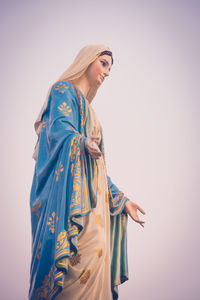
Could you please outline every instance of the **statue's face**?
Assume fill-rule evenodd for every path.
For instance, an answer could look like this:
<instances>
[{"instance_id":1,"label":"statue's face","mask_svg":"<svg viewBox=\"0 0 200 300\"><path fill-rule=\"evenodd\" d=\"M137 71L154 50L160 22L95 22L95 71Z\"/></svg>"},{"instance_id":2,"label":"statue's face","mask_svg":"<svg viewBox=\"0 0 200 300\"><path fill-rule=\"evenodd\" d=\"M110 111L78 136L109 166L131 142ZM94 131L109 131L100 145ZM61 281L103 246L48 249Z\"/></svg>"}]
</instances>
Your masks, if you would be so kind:
<instances>
[{"instance_id":1,"label":"statue's face","mask_svg":"<svg viewBox=\"0 0 200 300\"><path fill-rule=\"evenodd\" d=\"M99 87L102 83L103 82L105 77L110 75L109 74L111 69L112 61L111 57L108 55L104 55L100 56L90 65L86 71L86 75L89 81L92 86L95 85Z\"/></svg>"}]
</instances>

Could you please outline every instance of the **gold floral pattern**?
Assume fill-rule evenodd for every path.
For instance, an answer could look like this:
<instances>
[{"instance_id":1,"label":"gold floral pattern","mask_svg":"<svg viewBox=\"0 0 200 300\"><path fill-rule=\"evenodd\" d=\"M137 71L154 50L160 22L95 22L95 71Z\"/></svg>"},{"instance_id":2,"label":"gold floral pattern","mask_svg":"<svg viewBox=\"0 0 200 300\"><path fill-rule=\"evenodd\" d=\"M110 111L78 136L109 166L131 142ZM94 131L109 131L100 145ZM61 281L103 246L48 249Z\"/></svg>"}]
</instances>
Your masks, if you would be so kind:
<instances>
[{"instance_id":1,"label":"gold floral pattern","mask_svg":"<svg viewBox=\"0 0 200 300\"><path fill-rule=\"evenodd\" d=\"M36 198L36 200L32 207L32 211L36 214L37 217L39 217L41 205L41 202L39 202L39 198Z\"/></svg>"},{"instance_id":2,"label":"gold floral pattern","mask_svg":"<svg viewBox=\"0 0 200 300\"><path fill-rule=\"evenodd\" d=\"M98 257L100 258L101 257L103 252L102 248L98 249L96 251Z\"/></svg>"},{"instance_id":3,"label":"gold floral pattern","mask_svg":"<svg viewBox=\"0 0 200 300\"><path fill-rule=\"evenodd\" d=\"M62 256L63 255L70 255L70 250L68 237L68 233L65 231L61 232L60 232L57 238L56 249L56 255L55 257L56 259Z\"/></svg>"},{"instance_id":4,"label":"gold floral pattern","mask_svg":"<svg viewBox=\"0 0 200 300\"><path fill-rule=\"evenodd\" d=\"M79 206L79 205L81 202L81 195L80 197L81 189L81 170L80 151L80 136L74 136L71 142L70 158L71 162L71 171L73 179L73 191L71 199L70 208L71 209L75 206ZM75 212L74 210L73 214Z\"/></svg>"},{"instance_id":5,"label":"gold floral pattern","mask_svg":"<svg viewBox=\"0 0 200 300\"><path fill-rule=\"evenodd\" d=\"M67 237L67 233L65 230L64 232L60 232L60 233L57 238L56 250L57 249L65 249L68 245L69 243Z\"/></svg>"},{"instance_id":6,"label":"gold floral pattern","mask_svg":"<svg viewBox=\"0 0 200 300\"><path fill-rule=\"evenodd\" d=\"M80 154L80 149L79 145L80 141L80 137L76 135L76 136L73 137L71 142L70 159L72 163L73 166L73 161L75 161L77 155L78 158Z\"/></svg>"},{"instance_id":7,"label":"gold floral pattern","mask_svg":"<svg viewBox=\"0 0 200 300\"><path fill-rule=\"evenodd\" d=\"M55 211L54 213L53 211L52 216L51 218L50 216L47 222L47 225L49 225L49 230L53 233L55 233L55 227L58 220L58 216L57 218Z\"/></svg>"},{"instance_id":8,"label":"gold floral pattern","mask_svg":"<svg viewBox=\"0 0 200 300\"><path fill-rule=\"evenodd\" d=\"M57 83L55 86L55 90L61 92L59 93L63 93L70 87L66 85L68 84L61 82Z\"/></svg>"},{"instance_id":9,"label":"gold floral pattern","mask_svg":"<svg viewBox=\"0 0 200 300\"><path fill-rule=\"evenodd\" d=\"M40 256L41 246L42 248L42 243L40 242L37 249L36 256L38 260Z\"/></svg>"},{"instance_id":10,"label":"gold floral pattern","mask_svg":"<svg viewBox=\"0 0 200 300\"><path fill-rule=\"evenodd\" d=\"M112 197L110 198L109 207L110 205L110 210L111 214L115 213L116 214L120 212L121 212L121 210L127 198L123 195L125 194L121 192L119 192L115 194L114 198Z\"/></svg>"},{"instance_id":11,"label":"gold floral pattern","mask_svg":"<svg viewBox=\"0 0 200 300\"><path fill-rule=\"evenodd\" d=\"M80 283L82 284L86 284L86 283L88 280L90 276L90 271L91 270L87 269L83 271L80 277Z\"/></svg>"},{"instance_id":12,"label":"gold floral pattern","mask_svg":"<svg viewBox=\"0 0 200 300\"><path fill-rule=\"evenodd\" d=\"M112 198L112 196L111 189L109 187L108 193L108 197L111 198Z\"/></svg>"},{"instance_id":13,"label":"gold floral pattern","mask_svg":"<svg viewBox=\"0 0 200 300\"><path fill-rule=\"evenodd\" d=\"M64 102L59 106L58 107L58 108L61 112L62 110L62 112L65 116L69 116L70 112L72 112L72 108L71 110L70 106L68 106L66 102Z\"/></svg>"},{"instance_id":14,"label":"gold floral pattern","mask_svg":"<svg viewBox=\"0 0 200 300\"><path fill-rule=\"evenodd\" d=\"M69 261L71 266L76 266L74 265L80 264L81 260L81 254L78 253L74 256L69 258Z\"/></svg>"},{"instance_id":15,"label":"gold floral pattern","mask_svg":"<svg viewBox=\"0 0 200 300\"><path fill-rule=\"evenodd\" d=\"M98 187L98 194L101 194L101 189L102 188Z\"/></svg>"},{"instance_id":16,"label":"gold floral pattern","mask_svg":"<svg viewBox=\"0 0 200 300\"><path fill-rule=\"evenodd\" d=\"M77 134L79 134L79 132L78 131L73 128L75 127L69 126L65 129L68 130L72 130L73 131Z\"/></svg>"},{"instance_id":17,"label":"gold floral pattern","mask_svg":"<svg viewBox=\"0 0 200 300\"><path fill-rule=\"evenodd\" d=\"M55 171L55 172L57 176L56 177L56 181L58 181L60 177L60 173L64 171L64 168L61 162L60 161L58 170Z\"/></svg>"},{"instance_id":18,"label":"gold floral pattern","mask_svg":"<svg viewBox=\"0 0 200 300\"><path fill-rule=\"evenodd\" d=\"M109 202L108 193L106 191L105 196L105 200L108 204Z\"/></svg>"},{"instance_id":19,"label":"gold floral pattern","mask_svg":"<svg viewBox=\"0 0 200 300\"><path fill-rule=\"evenodd\" d=\"M54 286L54 266L52 266L49 273L45 277L42 283L42 287L41 285L36 291L34 296L34 300L45 299L50 299L49 296Z\"/></svg>"},{"instance_id":20,"label":"gold floral pattern","mask_svg":"<svg viewBox=\"0 0 200 300\"><path fill-rule=\"evenodd\" d=\"M75 205L79 205L81 200L80 199L81 180L81 176L80 178L81 172L81 168L79 164L77 165L75 165L73 175L73 192L71 200L70 208L74 207Z\"/></svg>"},{"instance_id":21,"label":"gold floral pattern","mask_svg":"<svg viewBox=\"0 0 200 300\"><path fill-rule=\"evenodd\" d=\"M86 108L84 112L84 107L82 99L80 95L78 94L77 93L79 101L78 103L80 108L79 107L81 118L81 133L83 133L83 129L86 121L88 112Z\"/></svg>"},{"instance_id":22,"label":"gold floral pattern","mask_svg":"<svg viewBox=\"0 0 200 300\"><path fill-rule=\"evenodd\" d=\"M101 220L101 216L99 215L95 215L96 224L102 226L103 226Z\"/></svg>"}]
</instances>

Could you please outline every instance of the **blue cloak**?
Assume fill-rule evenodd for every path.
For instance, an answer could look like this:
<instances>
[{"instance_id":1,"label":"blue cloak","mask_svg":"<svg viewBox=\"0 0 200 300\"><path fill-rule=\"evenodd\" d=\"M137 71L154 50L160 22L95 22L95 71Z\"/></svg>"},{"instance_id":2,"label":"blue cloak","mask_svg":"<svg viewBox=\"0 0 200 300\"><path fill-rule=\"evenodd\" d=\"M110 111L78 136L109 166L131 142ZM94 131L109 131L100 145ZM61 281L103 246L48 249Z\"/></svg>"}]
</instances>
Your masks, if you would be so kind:
<instances>
[{"instance_id":1,"label":"blue cloak","mask_svg":"<svg viewBox=\"0 0 200 300\"><path fill-rule=\"evenodd\" d=\"M51 89L47 107L42 117L42 129L39 136L39 146L30 195L31 222L32 228L32 257L30 271L30 279L29 300L53 299L61 292L68 267L68 262L67 258L75 256L77 252L77 243L78 235L83 228L82 217L91 212L91 208L96 206L97 196L97 191L94 186L94 178L98 179L98 170L97 161L90 156L85 149L85 140L90 134L90 113L85 98L75 86L67 81L58 81ZM127 215L123 210L125 204L128 199L112 182L109 176L107 176L111 227L111 283L113 299L118 299L117 286L128 279L127 252ZM101 142L99 146L105 162L105 157L102 128L101 129Z\"/></svg>"}]
</instances>

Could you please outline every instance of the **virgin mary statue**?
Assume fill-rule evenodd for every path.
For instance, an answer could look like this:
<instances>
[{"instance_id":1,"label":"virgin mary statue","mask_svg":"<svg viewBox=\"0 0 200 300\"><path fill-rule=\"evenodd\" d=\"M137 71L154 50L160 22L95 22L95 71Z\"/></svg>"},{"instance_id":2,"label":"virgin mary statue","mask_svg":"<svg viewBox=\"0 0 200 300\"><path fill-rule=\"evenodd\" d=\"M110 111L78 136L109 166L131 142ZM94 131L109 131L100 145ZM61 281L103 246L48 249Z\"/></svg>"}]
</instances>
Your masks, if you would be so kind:
<instances>
[{"instance_id":1,"label":"virgin mary statue","mask_svg":"<svg viewBox=\"0 0 200 300\"><path fill-rule=\"evenodd\" d=\"M127 220L128 214L137 222L143 226L144 221L138 220L137 209L145 213L137 204L129 200L111 180L107 173L102 129L91 103L103 81L109 75L113 60L111 49L104 45L90 45L81 49L72 64L50 88L45 102L35 123L35 128L38 138L34 151L35 166L30 196L32 236L32 256L30 270L30 277L29 300L41 299L72 300L109 300L118 298L118 285L122 283L128 279L127 253Z\"/></svg>"}]
</instances>

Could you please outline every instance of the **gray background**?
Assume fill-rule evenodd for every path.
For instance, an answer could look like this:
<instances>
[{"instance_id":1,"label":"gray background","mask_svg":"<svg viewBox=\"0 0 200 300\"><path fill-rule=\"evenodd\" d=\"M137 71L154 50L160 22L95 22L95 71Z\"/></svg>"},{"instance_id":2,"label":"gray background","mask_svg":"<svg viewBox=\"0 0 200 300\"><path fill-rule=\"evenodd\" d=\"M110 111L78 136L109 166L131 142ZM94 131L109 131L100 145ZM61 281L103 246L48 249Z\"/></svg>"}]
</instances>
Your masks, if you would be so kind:
<instances>
[{"instance_id":1,"label":"gray background","mask_svg":"<svg viewBox=\"0 0 200 300\"><path fill-rule=\"evenodd\" d=\"M29 283L29 269L31 254L31 235L29 201L29 196L34 168L33 151L36 140L33 124L45 100L48 88L70 65L81 48L88 44L107 44L113 52L114 62L110 75L100 88L92 104L102 125L104 132L107 167L112 180L131 200L139 204L146 212L146 216L139 215L146 223L144 228L130 219L128 223L128 241L129 281L120 287L120 300L196 300L200 298L199 280L200 276L199 263L199 182L199 51L200 1L141 1L95 1L67 1L37 0L35 1L1 1L0 19L1 25L1 101L1 202L1 264L0 287L1 299L23 300L27 298Z\"/></svg>"}]
</instances>

